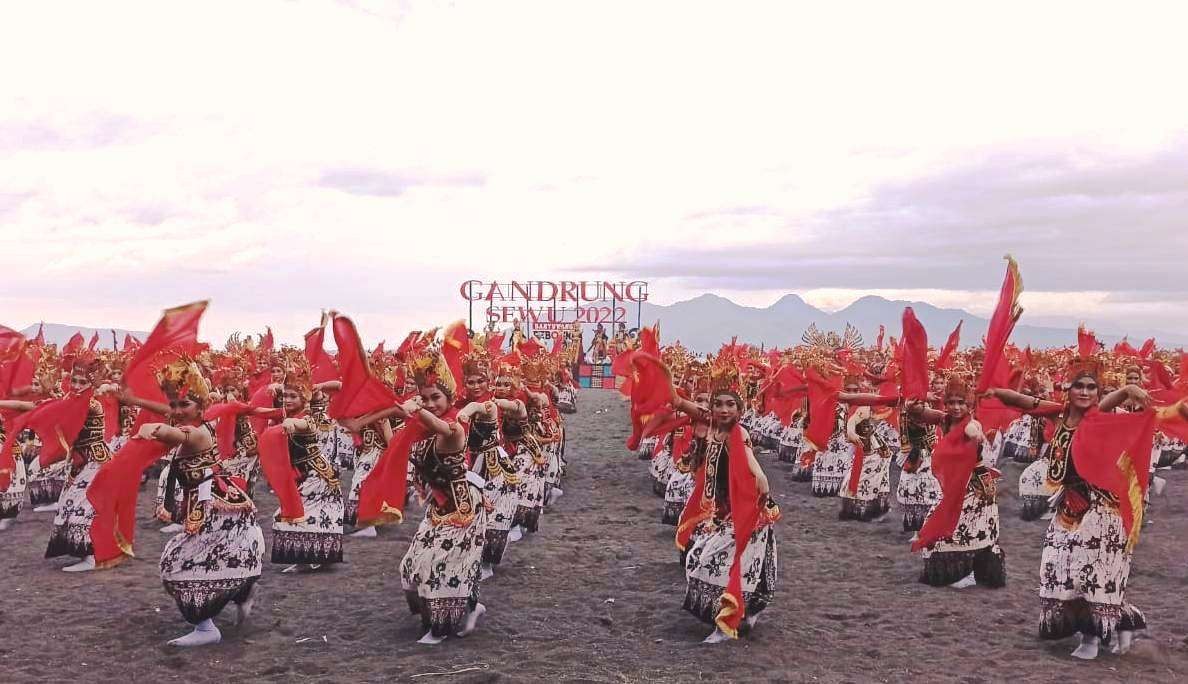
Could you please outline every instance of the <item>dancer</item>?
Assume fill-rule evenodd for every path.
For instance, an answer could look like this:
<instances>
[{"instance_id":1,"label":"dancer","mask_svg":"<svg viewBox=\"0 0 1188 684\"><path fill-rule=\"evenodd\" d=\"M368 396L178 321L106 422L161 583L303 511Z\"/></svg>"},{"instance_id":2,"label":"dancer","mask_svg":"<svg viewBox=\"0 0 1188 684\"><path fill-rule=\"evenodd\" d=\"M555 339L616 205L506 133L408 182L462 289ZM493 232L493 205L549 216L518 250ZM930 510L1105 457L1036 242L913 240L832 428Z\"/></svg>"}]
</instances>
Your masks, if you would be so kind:
<instances>
[{"instance_id":1,"label":"dancer","mask_svg":"<svg viewBox=\"0 0 1188 684\"><path fill-rule=\"evenodd\" d=\"M171 480L178 485L180 497L166 499L170 520L182 526L180 531L167 542L161 554L160 571L165 590L173 597L181 614L194 627L191 633L167 642L174 647L189 647L219 643L222 634L212 619L229 603L237 604L236 624L241 624L250 615L254 600L254 587L261 573L264 549L264 536L255 518L256 509L241 478L226 476L221 469L215 426L203 421L203 411L209 399L208 384L195 362L179 359L165 368L160 377L162 389L169 401L166 411L171 422L142 424L136 438L156 441L175 450Z\"/></svg>"},{"instance_id":2,"label":"dancer","mask_svg":"<svg viewBox=\"0 0 1188 684\"><path fill-rule=\"evenodd\" d=\"M1008 405L1031 413L1055 418L1057 426L1049 451L1048 483L1057 492L1056 513L1047 530L1041 558L1040 589L1041 609L1039 636L1043 639L1062 639L1080 633L1080 643L1071 655L1080 659L1095 659L1102 643L1110 643L1116 635L1118 652L1128 652L1136 632L1147 627L1143 613L1125 600L1133 547L1114 492L1089 483L1079 471L1083 463L1073 456L1074 441L1086 421L1114 410L1126 400L1147 404L1150 400L1145 391L1132 384L1101 396L1102 363L1094 355L1096 340L1083 344L1065 374L1069 387L1065 404L1028 396L1005 388L992 388L987 394ZM1091 449L1095 444L1077 442L1081 448ZM1129 454L1130 458L1146 458L1149 454ZM1115 463L1107 463L1106 468L1116 468Z\"/></svg>"},{"instance_id":3,"label":"dancer","mask_svg":"<svg viewBox=\"0 0 1188 684\"><path fill-rule=\"evenodd\" d=\"M296 477L301 515L291 517L284 514L284 499L274 522L271 562L291 564L281 572L314 571L343 560L342 544L344 505L338 471L322 454L319 445L320 435L308 418L308 403L312 393L312 387L303 369L295 369L286 375L283 383L282 406L286 416L280 425L267 429L259 445L261 460L269 462L264 472L277 472L270 465L287 463ZM275 489L289 488L269 478Z\"/></svg>"},{"instance_id":4,"label":"dancer","mask_svg":"<svg viewBox=\"0 0 1188 684\"><path fill-rule=\"evenodd\" d=\"M739 636L740 627L753 628L759 613L769 605L774 595L777 576L777 547L772 525L779 519L779 509L770 499L768 481L754 456L749 437L738 423L744 403L734 386L738 373L719 370L715 382L710 411L701 413L700 420L710 423L704 462L698 472L701 501L713 501L712 524L689 548L685 565L687 586L683 608L715 628L704 642L714 643Z\"/></svg>"},{"instance_id":5,"label":"dancer","mask_svg":"<svg viewBox=\"0 0 1188 684\"><path fill-rule=\"evenodd\" d=\"M970 393L967 383L955 375L947 383L943 392L945 411L941 412L926 406L924 402L910 402L905 410L920 424L939 426L944 436L935 448L933 466L937 477L946 483L942 501L927 516L913 550L922 550L924 565L920 582L935 586L969 587L978 584L992 588L1005 587L1005 553L999 544L999 513L996 499L998 472L986 463L983 453L988 447L981 426L970 414ZM936 461L943 457L944 463Z\"/></svg>"},{"instance_id":6,"label":"dancer","mask_svg":"<svg viewBox=\"0 0 1188 684\"><path fill-rule=\"evenodd\" d=\"M478 600L487 517L482 495L480 480L467 470L465 421L473 419L491 421L496 418L483 404L472 403L460 411L453 407L456 385L451 371L438 352L430 351L413 361L412 368L420 394L401 405L407 440L416 439L409 448L408 457L414 468L414 482L426 501L425 514L400 564L401 582L410 611L421 618L422 627L426 630L419 643L430 645L439 643L452 634L463 637L472 632L486 609Z\"/></svg>"}]
</instances>

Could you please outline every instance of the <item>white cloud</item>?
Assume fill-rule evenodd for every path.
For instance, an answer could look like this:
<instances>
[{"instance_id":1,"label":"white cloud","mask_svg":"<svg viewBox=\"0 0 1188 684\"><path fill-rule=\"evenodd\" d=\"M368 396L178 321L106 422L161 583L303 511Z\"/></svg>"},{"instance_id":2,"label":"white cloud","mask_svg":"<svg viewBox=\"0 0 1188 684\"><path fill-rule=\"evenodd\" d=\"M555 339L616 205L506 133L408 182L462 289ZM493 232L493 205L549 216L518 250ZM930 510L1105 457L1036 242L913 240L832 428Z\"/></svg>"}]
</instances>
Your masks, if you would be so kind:
<instances>
[{"instance_id":1,"label":"white cloud","mask_svg":"<svg viewBox=\"0 0 1188 684\"><path fill-rule=\"evenodd\" d=\"M1179 35L1184 9L1097 11L1080 3L1000 3L981 12L948 3L749 4L674 2L260 2L189 5L112 2L73 6L69 18L46 3L24 3L7 12L0 57L5 85L0 97L0 267L7 276L5 316L11 326L42 318L144 327L163 307L206 296L215 298L206 326L215 335L269 324L292 340L328 305L357 314L368 338L399 337L402 330L463 315L456 284L469 277L547 278L586 266L593 275L619 262L681 246L703 249L794 249L839 228L822 218L853 210L893 181L908 185L997 150L1036 148L1122 159L1156 155L1181 141L1188 115L1188 92L1177 86L1188 48ZM1188 313L1082 299L1087 314L1166 316L1188 324ZM757 304L782 292L771 284L747 283L726 294ZM933 301L982 307L984 295L942 289ZM1106 283L1088 282L1069 289L1104 292ZM678 264L694 274L706 263Z\"/></svg>"}]
</instances>

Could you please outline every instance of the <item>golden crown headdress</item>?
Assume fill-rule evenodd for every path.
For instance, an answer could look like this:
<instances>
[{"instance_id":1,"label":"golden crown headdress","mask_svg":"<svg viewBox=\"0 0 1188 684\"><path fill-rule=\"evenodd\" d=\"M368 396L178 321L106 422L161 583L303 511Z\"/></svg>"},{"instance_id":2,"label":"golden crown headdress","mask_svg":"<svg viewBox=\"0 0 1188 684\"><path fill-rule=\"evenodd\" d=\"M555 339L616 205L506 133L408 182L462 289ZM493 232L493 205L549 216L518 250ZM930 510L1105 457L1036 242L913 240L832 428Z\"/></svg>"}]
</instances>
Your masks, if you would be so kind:
<instances>
[{"instance_id":1,"label":"golden crown headdress","mask_svg":"<svg viewBox=\"0 0 1188 684\"><path fill-rule=\"evenodd\" d=\"M521 363L521 368L524 379L528 384L538 385L546 381L552 375L552 370L551 357L545 354L540 354L532 358L524 358Z\"/></svg>"},{"instance_id":2,"label":"golden crown headdress","mask_svg":"<svg viewBox=\"0 0 1188 684\"><path fill-rule=\"evenodd\" d=\"M313 391L311 375L311 371L307 361L302 357L293 359L287 366L285 378L283 384L285 388L294 390L308 401L311 399Z\"/></svg>"},{"instance_id":3,"label":"golden crown headdress","mask_svg":"<svg viewBox=\"0 0 1188 684\"><path fill-rule=\"evenodd\" d=\"M712 392L723 392L727 391L738 393L739 389L739 374L737 365L732 360L723 358L720 356L710 361L709 378L709 387Z\"/></svg>"},{"instance_id":4,"label":"golden crown headdress","mask_svg":"<svg viewBox=\"0 0 1188 684\"><path fill-rule=\"evenodd\" d=\"M480 375L485 377L490 375L491 368L490 357L483 344L474 344L470 353L463 356L461 360L461 364L463 375L468 376Z\"/></svg>"},{"instance_id":5,"label":"golden crown headdress","mask_svg":"<svg viewBox=\"0 0 1188 684\"><path fill-rule=\"evenodd\" d=\"M439 345L435 343L418 351L409 358L409 366L418 387L427 387L436 385L445 391L448 396L452 397L456 396L457 383L452 374L441 353Z\"/></svg>"},{"instance_id":6,"label":"golden crown headdress","mask_svg":"<svg viewBox=\"0 0 1188 684\"><path fill-rule=\"evenodd\" d=\"M197 363L191 358L179 355L166 365L160 368L156 375L163 391L168 395L180 398L188 396L203 406L208 400L210 388L208 383Z\"/></svg>"}]
</instances>

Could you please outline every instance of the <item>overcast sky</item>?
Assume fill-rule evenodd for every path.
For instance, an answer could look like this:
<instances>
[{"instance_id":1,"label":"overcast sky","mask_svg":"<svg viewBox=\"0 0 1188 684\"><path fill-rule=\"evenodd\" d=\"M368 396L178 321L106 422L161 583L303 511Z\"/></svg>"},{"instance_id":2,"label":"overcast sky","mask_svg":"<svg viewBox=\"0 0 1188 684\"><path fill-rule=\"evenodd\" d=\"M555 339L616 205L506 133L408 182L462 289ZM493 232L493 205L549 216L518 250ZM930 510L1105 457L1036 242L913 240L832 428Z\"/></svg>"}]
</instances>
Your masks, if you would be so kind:
<instances>
[{"instance_id":1,"label":"overcast sky","mask_svg":"<svg viewBox=\"0 0 1188 684\"><path fill-rule=\"evenodd\" d=\"M1005 252L1018 257L1026 286L1026 323L1085 321L1105 331L1188 330L1188 90L1183 87L1188 51L1178 4L1012 3L985 4L980 14L964 3L847 3L543 2L125 2L98 3L19 3L5 8L0 25L0 269L5 281L0 322L18 328L39 320L146 330L162 308L205 297L214 300L203 329L212 338L269 324L285 339L296 339L329 306L351 313L370 342L466 315L457 284L469 278L569 279L625 276L650 280L653 300L664 304L708 291L761 307L792 291L829 310L869 292L988 313L1001 280Z\"/></svg>"}]
</instances>

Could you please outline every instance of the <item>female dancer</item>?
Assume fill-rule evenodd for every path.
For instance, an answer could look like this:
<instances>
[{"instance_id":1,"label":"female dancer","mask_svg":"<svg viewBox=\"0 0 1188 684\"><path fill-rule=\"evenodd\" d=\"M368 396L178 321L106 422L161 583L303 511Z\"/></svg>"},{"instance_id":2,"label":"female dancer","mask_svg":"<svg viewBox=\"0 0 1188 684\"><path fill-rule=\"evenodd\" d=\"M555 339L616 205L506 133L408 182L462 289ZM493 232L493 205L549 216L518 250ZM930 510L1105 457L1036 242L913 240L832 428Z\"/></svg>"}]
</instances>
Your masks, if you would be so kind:
<instances>
[{"instance_id":1,"label":"female dancer","mask_svg":"<svg viewBox=\"0 0 1188 684\"><path fill-rule=\"evenodd\" d=\"M255 518L256 509L239 479L225 476L221 469L215 427L203 420L203 410L209 398L207 384L196 364L179 360L164 369L161 384L170 404L166 408L171 422L142 424L137 437L154 440L177 450L171 464L174 481L180 485L179 505L168 513L183 528L165 544L160 561L160 574L166 591L173 597L182 616L194 627L191 633L168 642L172 646L185 647L218 643L222 635L213 620L230 601L237 605L236 625L242 623L251 612L255 583L261 573L264 545L263 534Z\"/></svg>"},{"instance_id":2,"label":"female dancer","mask_svg":"<svg viewBox=\"0 0 1188 684\"><path fill-rule=\"evenodd\" d=\"M978 584L993 588L1005 587L1005 553L999 545L999 514L996 499L998 472L987 466L982 453L988 446L980 424L970 416L968 386L958 377L949 380L943 392L945 411L941 412L928 407L922 402L910 402L906 409L915 421L921 424L938 426L945 436L956 430L962 431L944 444L972 445L977 454L977 460L971 462L960 508L953 506L955 525L937 539L921 539L917 546L922 547L924 563L921 581L932 586L948 586L964 588ZM921 531L929 530L932 517L946 514L949 506L937 506L928 516ZM938 519L937 529L948 526Z\"/></svg>"},{"instance_id":3,"label":"female dancer","mask_svg":"<svg viewBox=\"0 0 1188 684\"><path fill-rule=\"evenodd\" d=\"M1084 419L1096 411L1111 412L1127 399L1146 404L1150 398L1138 386L1128 385L1101 397L1102 368L1097 360L1085 354L1073 359L1065 376L1070 385L1065 404L1049 401L1001 388L992 389L987 393L1004 403L1036 415L1052 416L1058 424L1049 449L1048 484L1057 492L1056 513L1047 530L1041 558L1040 593L1041 605L1040 638L1061 639L1080 633L1080 644L1071 655L1084 660L1097 657L1100 644L1118 636L1117 648L1121 653L1129 650L1135 631L1146 628L1145 618L1138 609L1124 600L1132 554L1116 500L1110 493L1086 482L1078 473L1072 451L1073 438Z\"/></svg>"},{"instance_id":4,"label":"female dancer","mask_svg":"<svg viewBox=\"0 0 1188 684\"><path fill-rule=\"evenodd\" d=\"M716 629L704 641L714 643L737 637L741 626L753 627L759 613L772 601L777 577L777 548L772 526L779 517L779 510L769 498L768 481L754 456L749 437L738 423L744 404L740 395L721 377L712 394L711 411L701 411L700 420L710 423L704 461L698 473L700 509L712 504L712 524L689 548L685 565L687 585L684 608Z\"/></svg>"},{"instance_id":5,"label":"female dancer","mask_svg":"<svg viewBox=\"0 0 1188 684\"><path fill-rule=\"evenodd\" d=\"M320 435L309 419L307 405L313 391L307 376L297 369L287 374L283 385L282 404L286 416L280 426L286 437L283 444L288 454L272 452L273 447L280 444L279 434L273 433L266 439L262 439L259 447L262 458L287 461L295 472L303 513L300 517L290 518L282 516L279 510L273 527L272 562L292 564L281 571L318 570L327 564L341 563L343 559L342 543L344 506L338 470L322 455L319 444Z\"/></svg>"},{"instance_id":6,"label":"female dancer","mask_svg":"<svg viewBox=\"0 0 1188 684\"><path fill-rule=\"evenodd\" d=\"M404 430L417 429L416 435L428 435L411 445L409 460L414 470L414 483L427 501L425 514L400 564L401 583L411 612L420 616L425 633L418 643L435 645L451 635L463 637L472 632L486 609L478 600L487 515L480 487L468 475L466 460L467 435L464 423L473 418L492 422L496 416L481 404L471 403L461 411L453 407L455 384L447 367L431 358L414 360L414 371L420 395L406 401L400 408L406 422L415 421L415 425L406 425Z\"/></svg>"},{"instance_id":7,"label":"female dancer","mask_svg":"<svg viewBox=\"0 0 1188 684\"><path fill-rule=\"evenodd\" d=\"M95 381L103 366L97 358L79 357L72 366L70 377L71 393L59 402L75 402L86 412L81 428L73 439L68 452L58 458L68 458L68 479L61 493L50 539L45 554L46 558L68 555L80 558L79 562L62 568L68 572L82 572L96 569L90 535L90 528L95 512L85 493L100 466L111 458L111 453L104 441L104 411L101 403L92 396ZM23 412L38 408L33 402L6 400L0 402L0 408Z\"/></svg>"},{"instance_id":8,"label":"female dancer","mask_svg":"<svg viewBox=\"0 0 1188 684\"><path fill-rule=\"evenodd\" d=\"M517 401L504 398L496 398L488 387L489 370L485 356L476 354L463 359L462 368L466 383L468 404L482 404L482 411L477 411L470 427L467 443L472 467L485 481L483 493L491 508L488 513L482 560L482 580L494 575L494 568L503 558L516 509L520 501L520 482L515 461L503 447L499 416L501 412L516 413L521 407Z\"/></svg>"}]
</instances>

